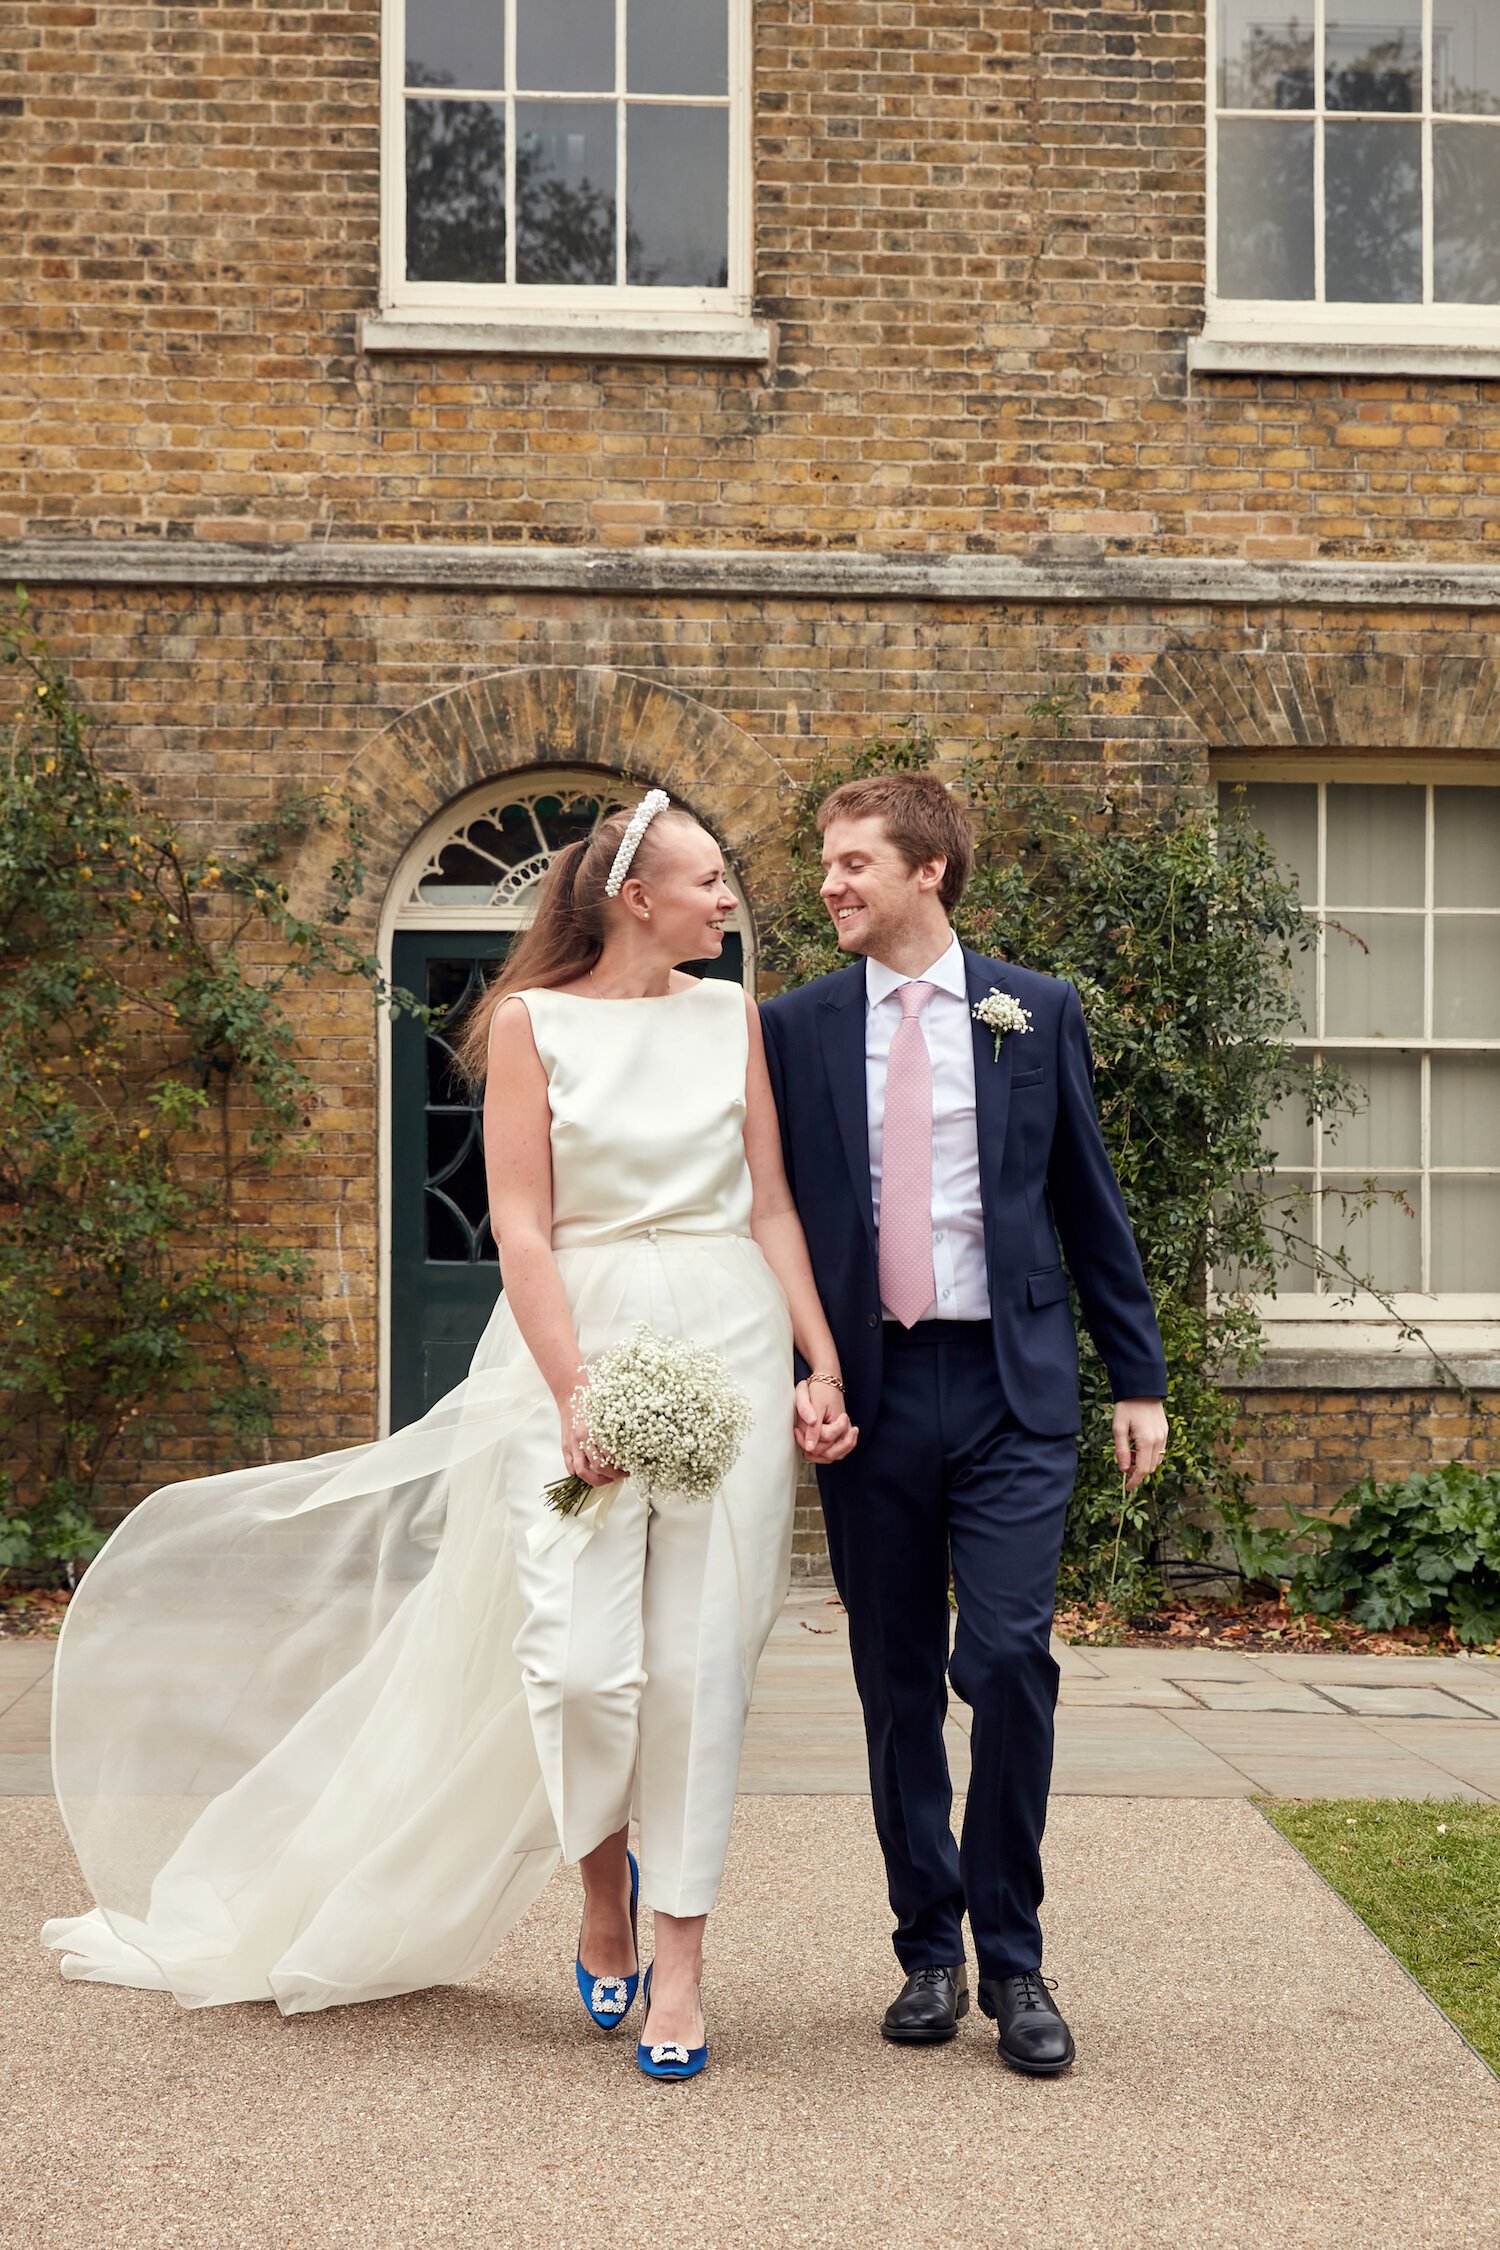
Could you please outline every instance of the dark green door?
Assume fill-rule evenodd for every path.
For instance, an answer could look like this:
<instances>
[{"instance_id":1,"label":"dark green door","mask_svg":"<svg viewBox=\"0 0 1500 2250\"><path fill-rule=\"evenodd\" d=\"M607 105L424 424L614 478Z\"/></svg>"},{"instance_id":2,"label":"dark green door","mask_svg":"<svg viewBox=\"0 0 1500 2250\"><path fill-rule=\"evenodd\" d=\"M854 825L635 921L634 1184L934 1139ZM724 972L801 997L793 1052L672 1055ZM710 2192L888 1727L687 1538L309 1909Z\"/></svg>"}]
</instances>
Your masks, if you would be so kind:
<instances>
[{"instance_id":1,"label":"dark green door","mask_svg":"<svg viewBox=\"0 0 1500 2250\"><path fill-rule=\"evenodd\" d=\"M482 989L488 969L503 957L510 935L493 931L397 931L393 945L392 980L443 1013L433 1032L407 1015L393 1019L391 1042L392 1217L391 1426L397 1429L416 1419L463 1378L500 1288L497 1259L488 1219L480 1105L456 1072L449 1032ZM718 962L689 964L694 973L743 981L742 941L731 933Z\"/></svg>"}]
</instances>

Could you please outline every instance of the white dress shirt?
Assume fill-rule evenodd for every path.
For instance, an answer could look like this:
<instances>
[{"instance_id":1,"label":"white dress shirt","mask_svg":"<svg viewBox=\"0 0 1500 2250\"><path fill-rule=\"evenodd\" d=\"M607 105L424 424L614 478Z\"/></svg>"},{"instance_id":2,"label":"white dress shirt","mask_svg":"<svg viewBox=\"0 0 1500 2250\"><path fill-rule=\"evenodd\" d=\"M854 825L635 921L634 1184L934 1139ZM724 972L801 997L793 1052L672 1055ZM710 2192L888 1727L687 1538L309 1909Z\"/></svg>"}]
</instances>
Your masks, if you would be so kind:
<instances>
[{"instance_id":1,"label":"white dress shirt","mask_svg":"<svg viewBox=\"0 0 1500 2250\"><path fill-rule=\"evenodd\" d=\"M942 956L913 980L872 958L867 960L866 1073L869 1163L877 1231L880 1217L887 1060L901 1008L893 996L903 983L923 980L936 988L918 1017L931 1059L933 1091L932 1182L933 1256L936 1296L924 1319L989 1320L990 1314L978 1153L973 1035L963 950L955 935Z\"/></svg>"}]
</instances>

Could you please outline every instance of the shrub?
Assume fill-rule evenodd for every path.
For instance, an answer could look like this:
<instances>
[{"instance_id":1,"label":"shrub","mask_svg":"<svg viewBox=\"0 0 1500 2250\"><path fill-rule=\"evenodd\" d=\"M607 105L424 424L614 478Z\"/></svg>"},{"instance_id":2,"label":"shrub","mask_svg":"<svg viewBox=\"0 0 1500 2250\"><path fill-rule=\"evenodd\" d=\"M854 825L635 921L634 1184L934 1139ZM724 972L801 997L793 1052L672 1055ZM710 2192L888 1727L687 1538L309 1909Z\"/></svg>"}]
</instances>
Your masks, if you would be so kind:
<instances>
[{"instance_id":1,"label":"shrub","mask_svg":"<svg viewBox=\"0 0 1500 2250\"><path fill-rule=\"evenodd\" d=\"M303 1305L308 1261L264 1226L265 1181L311 1148L315 1095L282 1000L288 986L322 971L371 979L376 969L333 926L361 885L358 831L340 800L326 794L289 800L226 852L192 851L175 827L100 764L70 682L29 624L24 591L14 620L0 626L0 653L19 692L0 742L0 1444L0 1572L72 1576L102 1541L93 1515L102 1479L129 1424L148 1446L165 1432L164 1401L201 1387L214 1422L239 1452L270 1437L280 1370L322 1354L323 1335ZM348 830L328 923L299 921L275 872L284 849L317 825Z\"/></svg>"},{"instance_id":2,"label":"shrub","mask_svg":"<svg viewBox=\"0 0 1500 2250\"><path fill-rule=\"evenodd\" d=\"M1348 1611L1368 1626L1383 1630L1410 1623L1449 1622L1461 1643L1485 1647L1500 1639L1500 1471L1458 1462L1387 1484L1366 1478L1346 1495L1349 1518L1333 1526L1302 1524L1314 1551L1295 1569L1289 1593L1295 1606L1328 1616Z\"/></svg>"},{"instance_id":3,"label":"shrub","mask_svg":"<svg viewBox=\"0 0 1500 2250\"><path fill-rule=\"evenodd\" d=\"M1344 1079L1311 1066L1290 1042L1298 1021L1292 958L1316 933L1260 833L1180 793L1127 817L1114 792L1039 785L1012 737L973 756L948 776L976 816L977 865L956 926L974 947L1071 980L1079 991L1095 1055L1097 1108L1157 1304L1169 1369L1172 1440L1162 1472L1128 1498L1113 1459L1110 1392L1103 1368L1082 1337L1083 1439L1064 1562L1064 1582L1073 1593L1129 1592L1164 1567L1230 1549L1247 1575L1274 1577L1284 1549L1257 1524L1238 1457L1235 1406L1220 1386L1225 1372L1249 1370L1261 1350L1253 1294L1274 1293L1278 1274L1296 1262L1351 1277L1313 1248L1282 1183L1273 1183L1267 1120L1283 1102L1329 1118L1351 1105ZM817 887L820 873L816 809L827 789L849 776L927 766L936 754L917 726L817 775L798 807L785 894L771 906L763 959L788 982L802 982L842 963ZM1073 693L1032 704L1028 715L1065 734Z\"/></svg>"}]
</instances>

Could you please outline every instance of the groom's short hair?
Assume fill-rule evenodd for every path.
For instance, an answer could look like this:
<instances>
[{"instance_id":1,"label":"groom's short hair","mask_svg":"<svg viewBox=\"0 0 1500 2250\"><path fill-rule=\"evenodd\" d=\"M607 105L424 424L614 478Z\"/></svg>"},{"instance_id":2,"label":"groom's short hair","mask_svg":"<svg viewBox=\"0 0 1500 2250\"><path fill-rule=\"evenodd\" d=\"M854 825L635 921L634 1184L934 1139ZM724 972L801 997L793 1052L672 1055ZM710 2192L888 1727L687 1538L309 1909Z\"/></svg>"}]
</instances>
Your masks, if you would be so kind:
<instances>
[{"instance_id":1,"label":"groom's short hair","mask_svg":"<svg viewBox=\"0 0 1500 2250\"><path fill-rule=\"evenodd\" d=\"M912 869L939 857L947 862L938 897L951 917L966 891L974 856L974 831L970 813L940 780L924 772L902 772L850 780L837 787L823 802L816 817L820 834L837 818L880 818L890 841Z\"/></svg>"}]
</instances>

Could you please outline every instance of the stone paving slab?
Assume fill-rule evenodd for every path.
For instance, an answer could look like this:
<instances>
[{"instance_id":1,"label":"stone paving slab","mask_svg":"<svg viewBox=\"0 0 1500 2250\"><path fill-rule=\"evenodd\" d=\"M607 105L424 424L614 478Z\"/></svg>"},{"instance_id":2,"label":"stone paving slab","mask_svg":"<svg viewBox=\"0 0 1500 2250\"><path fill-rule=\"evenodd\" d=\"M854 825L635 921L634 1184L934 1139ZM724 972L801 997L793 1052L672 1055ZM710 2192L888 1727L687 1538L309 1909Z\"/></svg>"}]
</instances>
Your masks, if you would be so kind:
<instances>
[{"instance_id":1,"label":"stone paving slab","mask_svg":"<svg viewBox=\"0 0 1500 2250\"><path fill-rule=\"evenodd\" d=\"M1224 1797L1272 1792L1294 1796L1476 1796L1500 1801L1500 1661L1472 1657L1372 1658L1322 1654L1253 1655L1175 1645L1148 1649L1085 1649L1054 1643L1061 1673L1055 1794ZM869 1790L866 1753L842 1610L819 1588L794 1593L773 1630L758 1678L741 1782L748 1793L863 1794ZM53 1642L0 1644L0 1796L44 1790ZM956 1786L967 1776L969 1712L954 1699L946 1735ZM1401 1723L1438 1730L1417 1736L1392 1731Z\"/></svg>"},{"instance_id":2,"label":"stone paving slab","mask_svg":"<svg viewBox=\"0 0 1500 2250\"><path fill-rule=\"evenodd\" d=\"M1060 1715L1052 1782L1053 1796L1126 1796L1200 1798L1253 1795L1256 1787L1240 1771L1175 1724L1177 1715L1150 1709L1070 1711Z\"/></svg>"},{"instance_id":3,"label":"stone paving slab","mask_svg":"<svg viewBox=\"0 0 1500 2250\"><path fill-rule=\"evenodd\" d=\"M1350 1683L1327 1681L1320 1692L1334 1704L1358 1716L1377 1719L1483 1720L1483 1712L1442 1688L1411 1683L1376 1684L1368 1682Z\"/></svg>"},{"instance_id":4,"label":"stone paving slab","mask_svg":"<svg viewBox=\"0 0 1500 2250\"><path fill-rule=\"evenodd\" d=\"M1191 1708L1192 1698L1183 1687L1164 1679L1104 1679L1093 1676L1082 1678L1064 1673L1059 1692L1059 1704L1074 1708Z\"/></svg>"},{"instance_id":5,"label":"stone paving slab","mask_svg":"<svg viewBox=\"0 0 1500 2250\"><path fill-rule=\"evenodd\" d=\"M563 1872L481 1975L464 1986L286 2021L265 2006L183 2012L164 1996L64 1983L35 1938L42 1916L86 1903L51 1804L0 1805L0 2242L25 2250L616 2250L627 2241L726 2250L1050 2250L1326 2250L1331 2240L1470 2250L1492 2241L1500 2186L1500 2085L1350 1912L1248 1804L1062 1800L1049 1831L1048 1964L1080 2044L1076 2070L1049 2084L1005 2072L977 2014L943 2050L889 2048L874 2027L896 1983L884 1887L866 1806L851 1797L748 1799L740 1808L704 1986L713 2061L690 2087L650 2086L633 2068L632 2023L611 2041L586 2024L571 1988L578 1882Z\"/></svg>"},{"instance_id":6,"label":"stone paving slab","mask_svg":"<svg viewBox=\"0 0 1500 2250\"><path fill-rule=\"evenodd\" d=\"M1174 1716L1171 1721L1242 1777L1247 1793L1302 1797L1380 1796L1419 1799L1487 1796L1490 1792L1462 1783L1449 1766L1438 1766L1390 1737L1390 1722L1365 1724L1296 1714L1239 1714L1202 1711Z\"/></svg>"},{"instance_id":7,"label":"stone paving slab","mask_svg":"<svg viewBox=\"0 0 1500 2250\"><path fill-rule=\"evenodd\" d=\"M1433 1767L1451 1775L1467 1787L1500 1802L1500 1728L1455 1728L1445 1721L1397 1720L1373 1721L1374 1729L1388 1742L1404 1752L1415 1754Z\"/></svg>"},{"instance_id":8,"label":"stone paving slab","mask_svg":"<svg viewBox=\"0 0 1500 2250\"><path fill-rule=\"evenodd\" d=\"M1259 1679L1251 1682L1227 1683L1198 1678L1187 1685L1183 1697L1184 1705L1218 1711L1234 1711L1254 1713L1327 1713L1330 1707L1314 1690L1297 1682Z\"/></svg>"}]
</instances>

